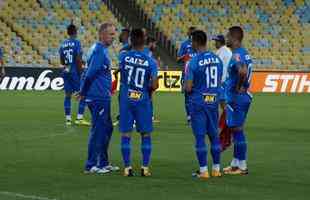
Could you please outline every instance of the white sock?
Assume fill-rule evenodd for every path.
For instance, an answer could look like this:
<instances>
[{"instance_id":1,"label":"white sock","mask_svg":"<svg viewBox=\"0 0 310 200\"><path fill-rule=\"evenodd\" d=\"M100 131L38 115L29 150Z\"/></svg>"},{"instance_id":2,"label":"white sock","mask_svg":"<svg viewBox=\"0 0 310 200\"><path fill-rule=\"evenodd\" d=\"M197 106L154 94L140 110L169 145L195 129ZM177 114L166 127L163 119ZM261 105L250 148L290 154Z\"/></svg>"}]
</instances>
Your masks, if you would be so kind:
<instances>
[{"instance_id":1,"label":"white sock","mask_svg":"<svg viewBox=\"0 0 310 200\"><path fill-rule=\"evenodd\" d=\"M234 167L238 167L239 165L239 160L237 158L233 158L231 162L230 166Z\"/></svg>"},{"instance_id":2,"label":"white sock","mask_svg":"<svg viewBox=\"0 0 310 200\"><path fill-rule=\"evenodd\" d=\"M247 169L247 165L246 160L240 160L239 163L239 168L242 170L246 170Z\"/></svg>"},{"instance_id":3,"label":"white sock","mask_svg":"<svg viewBox=\"0 0 310 200\"><path fill-rule=\"evenodd\" d=\"M67 121L71 121L71 115L66 115L65 117Z\"/></svg>"},{"instance_id":4,"label":"white sock","mask_svg":"<svg viewBox=\"0 0 310 200\"><path fill-rule=\"evenodd\" d=\"M83 119L83 114L78 114L77 117L78 121L79 120Z\"/></svg>"},{"instance_id":5,"label":"white sock","mask_svg":"<svg viewBox=\"0 0 310 200\"><path fill-rule=\"evenodd\" d=\"M220 164L213 164L212 169L218 171L220 171Z\"/></svg>"},{"instance_id":6,"label":"white sock","mask_svg":"<svg viewBox=\"0 0 310 200\"><path fill-rule=\"evenodd\" d=\"M202 167L200 167L200 173L204 173L204 172L208 171L208 167L206 166Z\"/></svg>"}]
</instances>

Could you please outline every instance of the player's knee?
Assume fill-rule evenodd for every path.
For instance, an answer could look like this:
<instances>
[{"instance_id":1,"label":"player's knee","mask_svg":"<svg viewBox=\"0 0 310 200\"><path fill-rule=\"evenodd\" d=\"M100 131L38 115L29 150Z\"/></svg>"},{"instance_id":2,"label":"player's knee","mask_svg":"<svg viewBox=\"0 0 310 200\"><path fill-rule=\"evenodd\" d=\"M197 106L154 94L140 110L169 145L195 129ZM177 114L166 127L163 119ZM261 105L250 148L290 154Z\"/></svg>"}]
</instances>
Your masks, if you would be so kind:
<instances>
[{"instance_id":1,"label":"player's knee","mask_svg":"<svg viewBox=\"0 0 310 200\"><path fill-rule=\"evenodd\" d=\"M72 94L73 93L67 92L65 94L66 99L67 98L71 98Z\"/></svg>"},{"instance_id":2,"label":"player's knee","mask_svg":"<svg viewBox=\"0 0 310 200\"><path fill-rule=\"evenodd\" d=\"M205 148L206 146L205 140L205 136L203 135L195 135L196 141L196 146L195 144L196 149Z\"/></svg>"}]
</instances>

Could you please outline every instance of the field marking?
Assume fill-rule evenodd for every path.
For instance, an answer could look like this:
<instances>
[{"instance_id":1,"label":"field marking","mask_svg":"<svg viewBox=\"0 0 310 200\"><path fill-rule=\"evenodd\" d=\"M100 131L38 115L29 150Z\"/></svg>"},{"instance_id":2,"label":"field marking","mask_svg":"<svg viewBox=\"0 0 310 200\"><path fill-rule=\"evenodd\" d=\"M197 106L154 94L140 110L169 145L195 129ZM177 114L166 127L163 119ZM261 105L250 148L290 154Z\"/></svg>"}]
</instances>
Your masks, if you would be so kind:
<instances>
[{"instance_id":1,"label":"field marking","mask_svg":"<svg viewBox=\"0 0 310 200\"><path fill-rule=\"evenodd\" d=\"M28 195L17 193L5 191L0 191L0 195L4 195L14 197L18 197L26 199L41 200L58 200L55 198L51 199L46 197L42 197L33 195Z\"/></svg>"}]
</instances>

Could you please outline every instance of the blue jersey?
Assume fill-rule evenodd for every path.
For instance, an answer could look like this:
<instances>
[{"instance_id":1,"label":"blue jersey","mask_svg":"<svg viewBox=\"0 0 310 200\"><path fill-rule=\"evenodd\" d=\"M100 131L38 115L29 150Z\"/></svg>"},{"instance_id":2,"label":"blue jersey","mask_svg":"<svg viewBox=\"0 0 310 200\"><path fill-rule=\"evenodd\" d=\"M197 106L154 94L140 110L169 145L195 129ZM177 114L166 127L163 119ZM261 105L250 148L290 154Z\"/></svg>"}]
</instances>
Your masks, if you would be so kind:
<instances>
[{"instance_id":1,"label":"blue jersey","mask_svg":"<svg viewBox=\"0 0 310 200\"><path fill-rule=\"evenodd\" d=\"M178 51L177 56L180 57L187 55L189 55L190 58L194 57L197 53L196 52L192 47L192 43L190 39L185 40L187 41L182 42L179 50Z\"/></svg>"},{"instance_id":2,"label":"blue jersey","mask_svg":"<svg viewBox=\"0 0 310 200\"><path fill-rule=\"evenodd\" d=\"M101 42L96 42L98 43L93 44L89 51L88 55L87 64L87 69L84 76L83 75L82 82L80 92L81 95L86 97L87 100L110 100L111 96L111 83L112 79L111 74L111 60L110 60L107 47Z\"/></svg>"},{"instance_id":3,"label":"blue jersey","mask_svg":"<svg viewBox=\"0 0 310 200\"><path fill-rule=\"evenodd\" d=\"M119 63L120 63L121 80L120 91L120 99L127 99L135 101L139 101L150 100L150 96L149 91L150 93L151 79L156 79L158 73L156 64L154 60L143 52L138 51L132 50L121 54Z\"/></svg>"},{"instance_id":4,"label":"blue jersey","mask_svg":"<svg viewBox=\"0 0 310 200\"><path fill-rule=\"evenodd\" d=\"M62 43L59 50L59 55L62 60L63 60L65 65L66 65L65 72L68 72L74 75L79 75L79 73L77 63L77 57L80 56L82 57L82 50L81 46L80 41L77 40L73 38L71 38L62 42Z\"/></svg>"},{"instance_id":5,"label":"blue jersey","mask_svg":"<svg viewBox=\"0 0 310 200\"><path fill-rule=\"evenodd\" d=\"M145 47L143 51L146 55L152 58L153 58L153 52L149 49L151 48Z\"/></svg>"},{"instance_id":6,"label":"blue jersey","mask_svg":"<svg viewBox=\"0 0 310 200\"><path fill-rule=\"evenodd\" d=\"M228 101L231 100L232 96L237 93L236 90L239 78L238 67L245 64L246 65L248 70L247 75L247 79L245 83L243 85L244 88L248 89L250 86L251 77L252 73L252 60L250 56L245 48L239 48L232 51L232 57L228 66L228 78L225 84L226 85L226 89Z\"/></svg>"},{"instance_id":7,"label":"blue jersey","mask_svg":"<svg viewBox=\"0 0 310 200\"><path fill-rule=\"evenodd\" d=\"M212 52L206 51L199 54L190 60L186 67L185 76L185 81L191 80L193 83L192 91L189 96L190 101L196 104L207 105L208 107L212 107L217 108L219 100L219 94L221 85L221 81L223 72L223 64L220 58Z\"/></svg>"}]
</instances>

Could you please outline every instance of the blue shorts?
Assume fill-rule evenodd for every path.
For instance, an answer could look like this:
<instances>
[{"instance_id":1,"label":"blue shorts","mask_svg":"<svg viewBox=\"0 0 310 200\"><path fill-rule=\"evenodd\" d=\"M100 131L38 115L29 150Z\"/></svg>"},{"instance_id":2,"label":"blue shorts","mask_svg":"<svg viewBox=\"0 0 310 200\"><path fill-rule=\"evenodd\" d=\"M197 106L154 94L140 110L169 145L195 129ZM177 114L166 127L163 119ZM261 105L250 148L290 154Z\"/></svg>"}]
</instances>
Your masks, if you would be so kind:
<instances>
[{"instance_id":1,"label":"blue shorts","mask_svg":"<svg viewBox=\"0 0 310 200\"><path fill-rule=\"evenodd\" d=\"M68 73L64 73L63 75L64 83L64 91L67 93L71 93L78 92L80 89L80 77L75 75L72 75Z\"/></svg>"},{"instance_id":2,"label":"blue shorts","mask_svg":"<svg viewBox=\"0 0 310 200\"><path fill-rule=\"evenodd\" d=\"M191 118L191 124L193 132L196 135L208 134L210 136L217 136L218 134L218 122L219 118L218 109L210 108L209 108L205 105L201 105L195 104L191 102L189 105L190 114Z\"/></svg>"},{"instance_id":3,"label":"blue shorts","mask_svg":"<svg viewBox=\"0 0 310 200\"><path fill-rule=\"evenodd\" d=\"M133 131L133 127L134 121L136 126L136 131L140 133L151 133L153 130L153 125L152 118L153 114L152 109L152 102L150 101L134 102L127 99L120 99L119 106L120 119L119 124L119 129L121 133L126 133L131 132Z\"/></svg>"},{"instance_id":4,"label":"blue shorts","mask_svg":"<svg viewBox=\"0 0 310 200\"><path fill-rule=\"evenodd\" d=\"M226 111L227 116L226 123L227 121L227 126L232 128L233 127L239 127L243 126L246 120L247 114L251 104L252 98L252 97L249 93L246 93L242 94L234 95L233 99L232 100L227 102Z\"/></svg>"}]
</instances>

